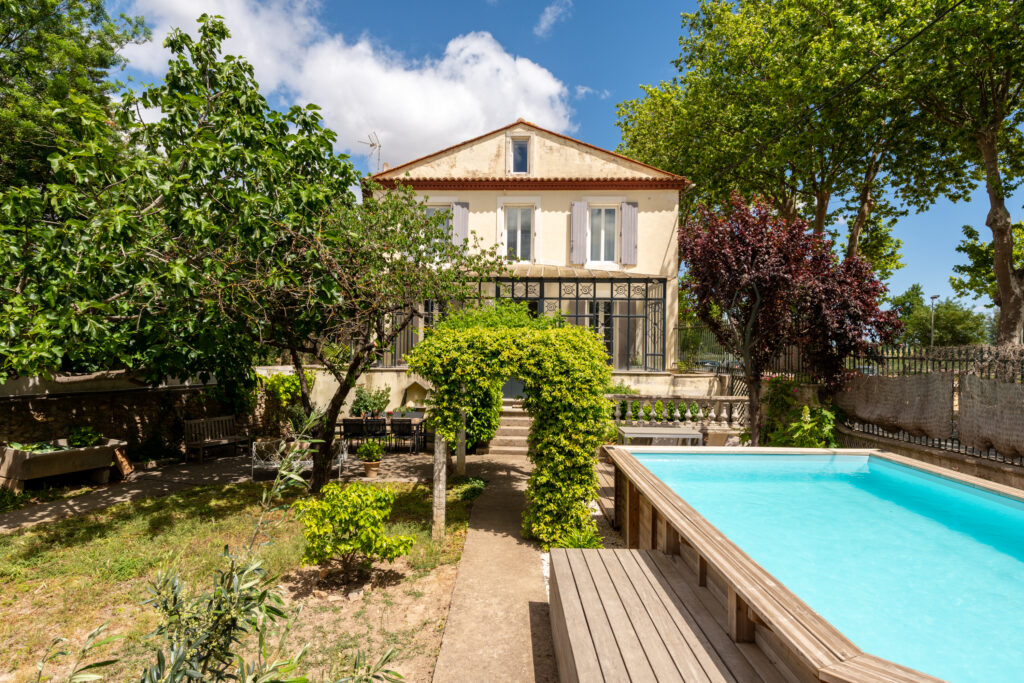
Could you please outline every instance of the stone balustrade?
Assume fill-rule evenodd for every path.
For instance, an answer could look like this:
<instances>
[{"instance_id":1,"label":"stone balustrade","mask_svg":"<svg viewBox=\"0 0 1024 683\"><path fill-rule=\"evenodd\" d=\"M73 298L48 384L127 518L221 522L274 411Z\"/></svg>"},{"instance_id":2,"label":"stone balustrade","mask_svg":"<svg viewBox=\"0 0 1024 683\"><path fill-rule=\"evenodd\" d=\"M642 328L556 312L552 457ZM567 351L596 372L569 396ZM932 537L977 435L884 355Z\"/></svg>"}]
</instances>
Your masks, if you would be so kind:
<instances>
[{"instance_id":1,"label":"stone balustrade","mask_svg":"<svg viewBox=\"0 0 1024 683\"><path fill-rule=\"evenodd\" d=\"M748 396L674 396L614 394L605 396L614 403L612 416L617 424L656 425L674 426L689 423L706 427L716 427L745 428L747 424L747 410Z\"/></svg>"}]
</instances>

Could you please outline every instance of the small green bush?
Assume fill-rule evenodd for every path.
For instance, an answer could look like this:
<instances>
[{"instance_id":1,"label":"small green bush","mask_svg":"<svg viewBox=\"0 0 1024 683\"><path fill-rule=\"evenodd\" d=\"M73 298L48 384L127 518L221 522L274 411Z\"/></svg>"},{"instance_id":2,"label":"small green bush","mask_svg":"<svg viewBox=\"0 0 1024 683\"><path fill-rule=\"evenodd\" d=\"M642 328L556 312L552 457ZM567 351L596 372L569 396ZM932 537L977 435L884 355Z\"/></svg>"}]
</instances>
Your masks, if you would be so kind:
<instances>
[{"instance_id":1,"label":"small green bush","mask_svg":"<svg viewBox=\"0 0 1024 683\"><path fill-rule=\"evenodd\" d=\"M692 420L697 422L700 418L700 407L695 401L690 403L689 411Z\"/></svg>"},{"instance_id":2,"label":"small green bush","mask_svg":"<svg viewBox=\"0 0 1024 683\"><path fill-rule=\"evenodd\" d=\"M74 448L84 448L94 446L105 440L103 435L98 431L92 427L86 426L79 426L71 429L67 438L68 446Z\"/></svg>"},{"instance_id":3,"label":"small green bush","mask_svg":"<svg viewBox=\"0 0 1024 683\"><path fill-rule=\"evenodd\" d=\"M613 395L629 395L638 394L637 390L620 380L609 385L605 391L606 394Z\"/></svg>"},{"instance_id":4,"label":"small green bush","mask_svg":"<svg viewBox=\"0 0 1024 683\"><path fill-rule=\"evenodd\" d=\"M357 449L357 454L359 458L365 462L381 462L384 451L384 446L378 441L372 440L368 440L361 443Z\"/></svg>"},{"instance_id":5,"label":"small green bush","mask_svg":"<svg viewBox=\"0 0 1024 683\"><path fill-rule=\"evenodd\" d=\"M834 433L835 421L835 414L822 407L812 409L805 405L802 408L800 418L779 431L773 432L772 445L776 446L802 448L833 448L838 446Z\"/></svg>"},{"instance_id":6,"label":"small green bush","mask_svg":"<svg viewBox=\"0 0 1024 683\"><path fill-rule=\"evenodd\" d=\"M574 528L567 531L563 534L555 545L556 547L569 548L577 548L590 549L603 548L603 540L595 528Z\"/></svg>"},{"instance_id":7,"label":"small green bush","mask_svg":"<svg viewBox=\"0 0 1024 683\"><path fill-rule=\"evenodd\" d=\"M640 402L635 400L631 403L631 412L633 420L639 420L640 416Z\"/></svg>"},{"instance_id":8,"label":"small green bush","mask_svg":"<svg viewBox=\"0 0 1024 683\"><path fill-rule=\"evenodd\" d=\"M665 412L665 405L661 400L657 400L654 405L654 415L656 420L661 421L666 421Z\"/></svg>"},{"instance_id":9,"label":"small green bush","mask_svg":"<svg viewBox=\"0 0 1024 683\"><path fill-rule=\"evenodd\" d=\"M649 422L652 418L652 405L648 403L648 404L644 405L643 412L645 420Z\"/></svg>"},{"instance_id":10,"label":"small green bush","mask_svg":"<svg viewBox=\"0 0 1024 683\"><path fill-rule=\"evenodd\" d=\"M320 498L308 498L297 501L294 505L303 524L306 543L303 559L303 563L323 565L336 560L347 573L358 565L366 565L377 560L391 561L410 552L414 540L412 536L387 536L385 529L395 498L394 492L388 489L356 483L343 486L332 482L322 489Z\"/></svg>"},{"instance_id":11,"label":"small green bush","mask_svg":"<svg viewBox=\"0 0 1024 683\"><path fill-rule=\"evenodd\" d=\"M487 480L473 477L454 477L449 480L448 485L451 495L463 501L469 501L473 500L483 492L487 484Z\"/></svg>"}]
</instances>

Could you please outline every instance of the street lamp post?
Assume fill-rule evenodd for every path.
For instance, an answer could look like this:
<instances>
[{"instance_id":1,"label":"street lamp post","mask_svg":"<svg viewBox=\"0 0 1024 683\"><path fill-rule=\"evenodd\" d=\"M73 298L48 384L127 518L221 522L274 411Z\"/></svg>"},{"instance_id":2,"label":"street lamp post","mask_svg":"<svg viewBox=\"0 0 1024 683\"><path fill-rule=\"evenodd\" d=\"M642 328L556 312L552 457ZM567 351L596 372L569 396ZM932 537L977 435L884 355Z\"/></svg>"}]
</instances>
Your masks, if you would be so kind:
<instances>
[{"instance_id":1,"label":"street lamp post","mask_svg":"<svg viewBox=\"0 0 1024 683\"><path fill-rule=\"evenodd\" d=\"M930 347L934 347L934 316L935 302L939 295L933 295L930 297L931 301L930 330Z\"/></svg>"}]
</instances>

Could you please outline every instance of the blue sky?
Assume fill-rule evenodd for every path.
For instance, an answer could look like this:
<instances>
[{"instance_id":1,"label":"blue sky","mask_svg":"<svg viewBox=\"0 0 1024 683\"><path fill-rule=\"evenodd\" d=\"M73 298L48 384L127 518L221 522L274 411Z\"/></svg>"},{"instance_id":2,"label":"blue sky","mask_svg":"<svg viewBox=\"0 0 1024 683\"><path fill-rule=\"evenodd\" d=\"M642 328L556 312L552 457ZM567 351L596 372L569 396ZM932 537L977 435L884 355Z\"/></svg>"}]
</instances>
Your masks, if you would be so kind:
<instances>
[{"instance_id":1,"label":"blue sky","mask_svg":"<svg viewBox=\"0 0 1024 683\"><path fill-rule=\"evenodd\" d=\"M361 171L377 170L360 141L374 131L382 142L382 161L394 165L523 118L612 150L620 141L615 104L640 95L639 85L669 79L676 73L671 61L679 55L680 13L694 8L694 2L575 0L462 0L455 2L398 1L382 3L300 0L115 0L113 9L144 15L156 35L152 44L128 48L129 75L147 83L162 77L167 56L160 44L170 26L194 27L194 19L204 12L224 14L233 35L227 51L248 57L266 94L277 107L312 101L322 106L328 125L339 133L339 150L350 153ZM915 282L922 283L926 294L953 295L947 281L959 256L954 251L963 224L972 224L988 235L984 222L988 202L982 188L969 203L939 202L927 212L902 219L895 232L904 242L904 269L892 276L891 289L899 293ZM1018 192L1008 204L1014 220L1021 220L1024 192Z\"/></svg>"}]
</instances>

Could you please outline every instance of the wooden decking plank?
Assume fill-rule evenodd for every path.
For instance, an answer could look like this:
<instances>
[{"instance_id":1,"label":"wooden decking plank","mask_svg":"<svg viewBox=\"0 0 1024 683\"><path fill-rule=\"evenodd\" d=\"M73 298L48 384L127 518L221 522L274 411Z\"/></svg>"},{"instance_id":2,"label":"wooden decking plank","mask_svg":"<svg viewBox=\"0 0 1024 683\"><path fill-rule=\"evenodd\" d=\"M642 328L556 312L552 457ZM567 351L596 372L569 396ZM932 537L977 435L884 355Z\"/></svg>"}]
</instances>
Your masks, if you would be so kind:
<instances>
[{"instance_id":1,"label":"wooden decking plank","mask_svg":"<svg viewBox=\"0 0 1024 683\"><path fill-rule=\"evenodd\" d=\"M627 665L612 628L600 594L582 554L582 550L568 550L566 555L580 599L589 632L599 659L601 672L605 681L630 681Z\"/></svg>"},{"instance_id":2,"label":"wooden decking plank","mask_svg":"<svg viewBox=\"0 0 1024 683\"><path fill-rule=\"evenodd\" d=\"M640 636L637 632L621 600L612 598L619 595L615 585L596 550L584 550L579 552L581 559L589 570L609 623L628 672L628 679L634 682L658 680L642 644ZM609 679L613 680L628 680L626 679Z\"/></svg>"},{"instance_id":3,"label":"wooden decking plank","mask_svg":"<svg viewBox=\"0 0 1024 683\"><path fill-rule=\"evenodd\" d=\"M600 681L602 677L599 658L584 613L575 578L564 549L553 549L551 553L550 596L553 636L557 659L562 679L569 681Z\"/></svg>"},{"instance_id":4,"label":"wooden decking plank","mask_svg":"<svg viewBox=\"0 0 1024 683\"><path fill-rule=\"evenodd\" d=\"M644 556L651 567L652 576L658 575L665 583L668 596L691 616L709 642L715 654L723 660L737 679L741 681L763 681L767 683L786 683L786 678L756 644L734 642L727 633L725 620L716 616L716 612L723 613L723 607L709 590L696 587L696 575L682 562L661 553L652 552Z\"/></svg>"},{"instance_id":5,"label":"wooden decking plank","mask_svg":"<svg viewBox=\"0 0 1024 683\"><path fill-rule=\"evenodd\" d=\"M648 553L658 551L622 552L610 551L615 553L616 558L631 581L643 604L657 625L667 647L687 681L703 678L718 683L730 683L737 680L728 667L716 653L712 645L689 614L677 600L673 600L657 577L651 576L652 568L640 559Z\"/></svg>"},{"instance_id":6,"label":"wooden decking plank","mask_svg":"<svg viewBox=\"0 0 1024 683\"><path fill-rule=\"evenodd\" d=\"M820 672L820 680L826 683L941 683L941 679L920 672L868 654L863 654L829 667Z\"/></svg>"},{"instance_id":7,"label":"wooden decking plank","mask_svg":"<svg viewBox=\"0 0 1024 683\"><path fill-rule=\"evenodd\" d=\"M721 623L717 621L686 583L684 576L662 552L652 551L636 556L635 560L644 568L666 606L676 617L678 622L692 629L707 653L708 661L705 668L712 666L719 671L727 672L730 677L738 681L746 682L762 680L751 664L732 640Z\"/></svg>"},{"instance_id":8,"label":"wooden decking plank","mask_svg":"<svg viewBox=\"0 0 1024 683\"><path fill-rule=\"evenodd\" d=\"M709 680L690 646L679 632L671 618L660 603L647 599L636 587L636 583L623 566L620 560L621 555L630 555L637 551L609 550L600 550L589 553L597 556L603 564L615 586L622 603L658 680L698 681L705 682Z\"/></svg>"}]
</instances>

